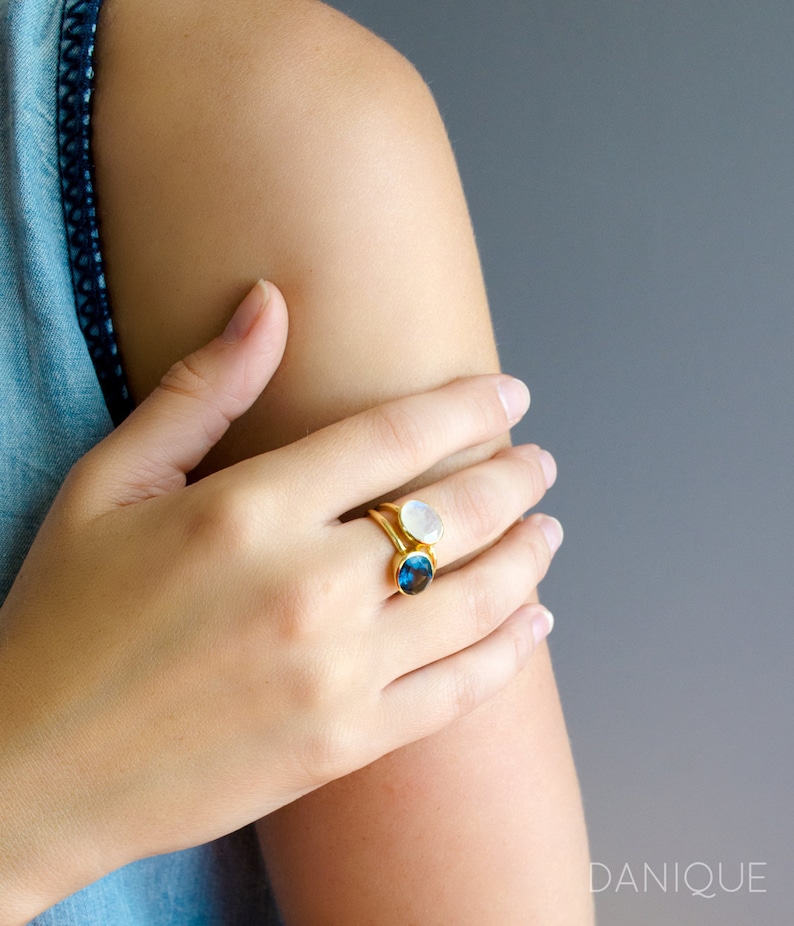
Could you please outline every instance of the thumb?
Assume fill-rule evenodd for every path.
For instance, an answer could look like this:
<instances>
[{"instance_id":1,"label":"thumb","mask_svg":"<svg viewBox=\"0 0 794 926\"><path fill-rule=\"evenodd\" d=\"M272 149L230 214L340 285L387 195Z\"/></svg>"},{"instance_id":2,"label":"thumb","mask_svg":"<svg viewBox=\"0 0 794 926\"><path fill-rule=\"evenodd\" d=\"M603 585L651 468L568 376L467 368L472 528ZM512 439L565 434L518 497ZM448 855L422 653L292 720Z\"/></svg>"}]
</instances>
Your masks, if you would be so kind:
<instances>
[{"instance_id":1,"label":"thumb","mask_svg":"<svg viewBox=\"0 0 794 926\"><path fill-rule=\"evenodd\" d=\"M94 502L102 507L126 505L178 490L186 484L186 476L224 434L233 420L241 416L254 402L278 368L285 348L288 325L287 309L283 296L273 284L259 280L241 303L221 335L203 347L174 364L157 387L123 423L83 459L92 461ZM99 473L102 486L95 485Z\"/></svg>"}]
</instances>

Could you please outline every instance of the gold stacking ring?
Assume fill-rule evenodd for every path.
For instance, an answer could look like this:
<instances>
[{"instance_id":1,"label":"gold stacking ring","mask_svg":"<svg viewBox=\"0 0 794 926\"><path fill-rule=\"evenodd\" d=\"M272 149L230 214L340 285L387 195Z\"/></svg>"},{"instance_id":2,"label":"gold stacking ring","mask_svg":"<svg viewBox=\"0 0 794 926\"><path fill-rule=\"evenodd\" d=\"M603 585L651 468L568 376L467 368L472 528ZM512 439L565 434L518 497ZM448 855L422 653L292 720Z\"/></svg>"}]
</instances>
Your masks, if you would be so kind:
<instances>
[{"instance_id":1,"label":"gold stacking ring","mask_svg":"<svg viewBox=\"0 0 794 926\"><path fill-rule=\"evenodd\" d=\"M425 590L433 579L437 568L437 561L434 545L443 537L443 524L438 514L430 505L414 498L400 506L387 502L367 512L376 521L389 537L397 551L392 562L393 578L397 591L405 595L415 595ZM384 513L397 515L393 523Z\"/></svg>"}]
</instances>

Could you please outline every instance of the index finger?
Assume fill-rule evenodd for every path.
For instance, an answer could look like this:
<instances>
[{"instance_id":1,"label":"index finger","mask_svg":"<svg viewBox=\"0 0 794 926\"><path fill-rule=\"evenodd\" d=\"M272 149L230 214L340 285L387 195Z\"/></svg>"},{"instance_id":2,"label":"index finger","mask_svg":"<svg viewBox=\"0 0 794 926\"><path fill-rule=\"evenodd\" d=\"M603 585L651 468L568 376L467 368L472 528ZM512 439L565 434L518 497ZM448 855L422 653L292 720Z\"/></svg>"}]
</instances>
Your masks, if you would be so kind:
<instances>
[{"instance_id":1,"label":"index finger","mask_svg":"<svg viewBox=\"0 0 794 926\"><path fill-rule=\"evenodd\" d=\"M298 492L291 493L291 502L314 518L330 520L413 479L453 453L491 440L506 431L522 417L529 406L529 391L523 382L502 373L463 378L430 391L390 401L323 428L292 444L269 453L269 462L276 465L276 477L297 482Z\"/></svg>"}]
</instances>

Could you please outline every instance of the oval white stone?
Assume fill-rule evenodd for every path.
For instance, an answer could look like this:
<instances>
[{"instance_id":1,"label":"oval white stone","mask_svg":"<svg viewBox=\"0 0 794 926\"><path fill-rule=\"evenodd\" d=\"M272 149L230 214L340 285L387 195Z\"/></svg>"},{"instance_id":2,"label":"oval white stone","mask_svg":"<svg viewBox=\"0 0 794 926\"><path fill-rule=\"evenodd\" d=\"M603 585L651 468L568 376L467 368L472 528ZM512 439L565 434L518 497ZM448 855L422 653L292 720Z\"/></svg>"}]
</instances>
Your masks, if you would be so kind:
<instances>
[{"instance_id":1,"label":"oval white stone","mask_svg":"<svg viewBox=\"0 0 794 926\"><path fill-rule=\"evenodd\" d=\"M443 525L439 516L431 506L419 500L410 500L401 506L399 514L400 526L409 537L420 543L431 545L438 542L443 534Z\"/></svg>"}]
</instances>

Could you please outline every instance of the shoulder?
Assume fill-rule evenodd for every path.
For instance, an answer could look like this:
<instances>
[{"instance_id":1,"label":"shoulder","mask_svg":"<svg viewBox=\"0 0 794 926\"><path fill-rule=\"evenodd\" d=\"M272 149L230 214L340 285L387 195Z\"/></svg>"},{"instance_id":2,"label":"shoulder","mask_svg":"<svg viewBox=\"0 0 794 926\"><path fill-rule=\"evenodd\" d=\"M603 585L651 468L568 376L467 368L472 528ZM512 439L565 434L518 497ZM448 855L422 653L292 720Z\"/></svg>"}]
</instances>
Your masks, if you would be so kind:
<instances>
[{"instance_id":1,"label":"shoulder","mask_svg":"<svg viewBox=\"0 0 794 926\"><path fill-rule=\"evenodd\" d=\"M377 148L385 137L391 146L423 127L437 132L437 116L428 87L408 60L386 42L335 9L312 0L172 0L106 0L98 30L95 118L97 155L107 163L126 167L157 157L166 180L170 165L181 169L199 159L204 164L224 163L238 170L294 168L306 163L322 166L323 159L352 146Z\"/></svg>"},{"instance_id":2,"label":"shoulder","mask_svg":"<svg viewBox=\"0 0 794 926\"><path fill-rule=\"evenodd\" d=\"M99 81L126 88L135 117L145 110L153 121L178 109L186 123L195 107L200 107L208 134L212 135L212 118L226 126L231 118L244 119L268 110L282 118L294 120L310 114L315 122L332 122L346 101L364 107L364 115L370 103L395 103L406 94L427 95L427 88L409 61L386 42L334 8L313 0L169 0L105 0L100 20L97 47Z\"/></svg>"},{"instance_id":3,"label":"shoulder","mask_svg":"<svg viewBox=\"0 0 794 926\"><path fill-rule=\"evenodd\" d=\"M350 394L349 378L332 368L323 331L337 340L342 325L351 354L405 308L400 297L407 276L435 279L449 252L477 259L447 133L428 88L411 63L381 39L326 4L308 0L105 0L98 30L93 142L102 239L114 319L134 394L146 396L171 363L222 330L225 316L260 275L278 282L290 306L291 332L285 361L344 382L338 391ZM463 319L460 298L434 313L448 331L452 309ZM468 303L481 302L482 283L475 274Z\"/></svg>"}]
</instances>

